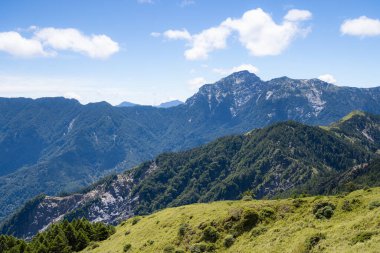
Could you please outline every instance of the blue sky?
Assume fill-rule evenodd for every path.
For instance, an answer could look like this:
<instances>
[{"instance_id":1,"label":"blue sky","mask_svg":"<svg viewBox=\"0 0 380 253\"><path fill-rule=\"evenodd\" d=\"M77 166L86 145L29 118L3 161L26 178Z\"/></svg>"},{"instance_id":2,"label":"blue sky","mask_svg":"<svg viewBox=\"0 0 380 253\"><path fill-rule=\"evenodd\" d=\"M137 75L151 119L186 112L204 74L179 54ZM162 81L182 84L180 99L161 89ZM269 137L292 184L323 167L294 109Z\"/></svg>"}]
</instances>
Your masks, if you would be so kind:
<instances>
[{"instance_id":1,"label":"blue sky","mask_svg":"<svg viewBox=\"0 0 380 253\"><path fill-rule=\"evenodd\" d=\"M59 96L74 97L85 103L105 100L115 105L125 100L143 104L154 104L173 99L184 100L196 92L199 85L216 81L234 70L249 69L265 80L285 75L294 78L309 78L320 77L340 85L363 87L380 86L380 2L375 0L356 1L352 0L310 0L306 1L250 0L85 0L49 1L45 0L2 0L0 4L0 97L26 97Z\"/></svg>"}]
</instances>

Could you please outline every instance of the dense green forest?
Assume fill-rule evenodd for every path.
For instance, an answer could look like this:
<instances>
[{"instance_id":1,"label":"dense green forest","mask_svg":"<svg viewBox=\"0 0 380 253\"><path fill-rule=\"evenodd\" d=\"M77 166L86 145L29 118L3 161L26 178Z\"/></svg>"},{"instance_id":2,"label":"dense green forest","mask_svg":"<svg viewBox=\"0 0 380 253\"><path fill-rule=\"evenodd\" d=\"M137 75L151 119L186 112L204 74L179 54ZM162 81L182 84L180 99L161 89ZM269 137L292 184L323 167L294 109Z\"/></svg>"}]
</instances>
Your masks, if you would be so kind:
<instances>
[{"instance_id":1,"label":"dense green forest","mask_svg":"<svg viewBox=\"0 0 380 253\"><path fill-rule=\"evenodd\" d=\"M91 223L85 219L77 219L70 222L66 220L52 225L44 231L39 233L30 241L26 241L7 235L0 235L0 253L7 253L63 253L78 252L90 245L95 248L97 244L96 242L102 241L106 239L116 231L113 226L103 224L99 222Z\"/></svg>"}]
</instances>

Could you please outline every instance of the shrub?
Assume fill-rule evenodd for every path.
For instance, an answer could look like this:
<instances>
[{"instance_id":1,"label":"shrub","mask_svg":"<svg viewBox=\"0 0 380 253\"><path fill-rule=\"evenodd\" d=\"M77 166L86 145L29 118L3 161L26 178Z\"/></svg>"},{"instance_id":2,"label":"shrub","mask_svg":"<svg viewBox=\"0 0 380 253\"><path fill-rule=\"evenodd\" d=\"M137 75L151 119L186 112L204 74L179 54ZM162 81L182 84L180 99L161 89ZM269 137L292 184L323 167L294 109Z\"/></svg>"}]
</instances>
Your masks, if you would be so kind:
<instances>
[{"instance_id":1,"label":"shrub","mask_svg":"<svg viewBox=\"0 0 380 253\"><path fill-rule=\"evenodd\" d=\"M226 248L228 248L235 242L235 238L231 235L227 235L224 239L224 243L223 243Z\"/></svg>"},{"instance_id":2,"label":"shrub","mask_svg":"<svg viewBox=\"0 0 380 253\"><path fill-rule=\"evenodd\" d=\"M361 201L359 200L361 199L355 198L351 200L351 204L356 205L360 205Z\"/></svg>"},{"instance_id":3,"label":"shrub","mask_svg":"<svg viewBox=\"0 0 380 253\"><path fill-rule=\"evenodd\" d=\"M163 252L166 253L174 253L175 249L174 246L170 245L168 245L164 247Z\"/></svg>"},{"instance_id":4,"label":"shrub","mask_svg":"<svg viewBox=\"0 0 380 253\"><path fill-rule=\"evenodd\" d=\"M125 232L125 235L129 235L131 232L132 231L128 230Z\"/></svg>"},{"instance_id":5,"label":"shrub","mask_svg":"<svg viewBox=\"0 0 380 253\"><path fill-rule=\"evenodd\" d=\"M260 212L260 219L266 220L270 219L274 219L275 215L275 211L271 208L267 207L264 207Z\"/></svg>"},{"instance_id":6,"label":"shrub","mask_svg":"<svg viewBox=\"0 0 380 253\"><path fill-rule=\"evenodd\" d=\"M243 196L241 200L245 201L249 201L253 200L252 196L244 195L246 196Z\"/></svg>"},{"instance_id":7,"label":"shrub","mask_svg":"<svg viewBox=\"0 0 380 253\"><path fill-rule=\"evenodd\" d=\"M132 247L133 246L129 243L125 244L123 248L123 252L128 252Z\"/></svg>"},{"instance_id":8,"label":"shrub","mask_svg":"<svg viewBox=\"0 0 380 253\"><path fill-rule=\"evenodd\" d=\"M352 244L355 244L360 242L364 242L371 239L371 237L376 233L372 232L366 231L365 232L361 232L355 236L352 240Z\"/></svg>"},{"instance_id":9,"label":"shrub","mask_svg":"<svg viewBox=\"0 0 380 253\"><path fill-rule=\"evenodd\" d=\"M374 201L369 204L369 209L372 210L376 208L380 207L380 201Z\"/></svg>"},{"instance_id":10,"label":"shrub","mask_svg":"<svg viewBox=\"0 0 380 253\"><path fill-rule=\"evenodd\" d=\"M306 240L306 247L308 251L312 250L320 241L325 239L326 237L325 235L321 233L317 233Z\"/></svg>"},{"instance_id":11,"label":"shrub","mask_svg":"<svg viewBox=\"0 0 380 253\"><path fill-rule=\"evenodd\" d=\"M295 199L292 201L294 206L297 208L301 207L306 201L302 199L297 199L299 198Z\"/></svg>"},{"instance_id":12,"label":"shrub","mask_svg":"<svg viewBox=\"0 0 380 253\"><path fill-rule=\"evenodd\" d=\"M252 229L257 224L259 220L259 216L257 212L251 209L247 209L243 211L243 218L241 222L242 228L243 230L248 231Z\"/></svg>"},{"instance_id":13,"label":"shrub","mask_svg":"<svg viewBox=\"0 0 380 253\"><path fill-rule=\"evenodd\" d=\"M350 202L347 200L346 199L343 203L342 207L340 208L344 211L348 211L346 212L351 211L352 211L352 207Z\"/></svg>"},{"instance_id":14,"label":"shrub","mask_svg":"<svg viewBox=\"0 0 380 253\"><path fill-rule=\"evenodd\" d=\"M207 245L203 243L198 243L196 244L195 244L191 246L190 247L190 252L193 253L199 253L206 252L207 248Z\"/></svg>"},{"instance_id":15,"label":"shrub","mask_svg":"<svg viewBox=\"0 0 380 253\"><path fill-rule=\"evenodd\" d=\"M218 240L219 236L219 234L215 228L211 226L208 226L204 229L202 237L203 239L204 240L210 242L216 242Z\"/></svg>"},{"instance_id":16,"label":"shrub","mask_svg":"<svg viewBox=\"0 0 380 253\"><path fill-rule=\"evenodd\" d=\"M183 237L186 233L186 232L188 229L188 224L181 224L178 231L178 235L181 237Z\"/></svg>"},{"instance_id":17,"label":"shrub","mask_svg":"<svg viewBox=\"0 0 380 253\"><path fill-rule=\"evenodd\" d=\"M134 225L138 223L141 219L141 217L137 216L135 217L133 217L132 220L131 224Z\"/></svg>"},{"instance_id":18,"label":"shrub","mask_svg":"<svg viewBox=\"0 0 380 253\"><path fill-rule=\"evenodd\" d=\"M331 203L327 202L320 202L316 204L315 204L313 208L313 212L316 218L319 219L325 219L323 218L329 219L333 216L335 208L335 205Z\"/></svg>"}]
</instances>

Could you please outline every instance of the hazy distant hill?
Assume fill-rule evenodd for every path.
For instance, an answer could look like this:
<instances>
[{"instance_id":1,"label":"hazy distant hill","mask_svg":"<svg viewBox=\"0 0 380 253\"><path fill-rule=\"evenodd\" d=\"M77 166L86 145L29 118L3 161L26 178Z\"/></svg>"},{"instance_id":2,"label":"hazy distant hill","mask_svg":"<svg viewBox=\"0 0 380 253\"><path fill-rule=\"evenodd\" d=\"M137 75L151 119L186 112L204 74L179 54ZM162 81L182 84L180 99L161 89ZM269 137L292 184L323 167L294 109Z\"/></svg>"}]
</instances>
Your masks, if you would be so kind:
<instances>
[{"instance_id":1,"label":"hazy distant hill","mask_svg":"<svg viewBox=\"0 0 380 253\"><path fill-rule=\"evenodd\" d=\"M119 107L131 107L138 106L138 104L133 103L126 101L123 102L116 106Z\"/></svg>"},{"instance_id":2,"label":"hazy distant hill","mask_svg":"<svg viewBox=\"0 0 380 253\"><path fill-rule=\"evenodd\" d=\"M177 100L172 100L174 101L170 101L162 103L156 107L163 108L168 108L176 106L183 104L184 104L184 102Z\"/></svg>"}]
</instances>

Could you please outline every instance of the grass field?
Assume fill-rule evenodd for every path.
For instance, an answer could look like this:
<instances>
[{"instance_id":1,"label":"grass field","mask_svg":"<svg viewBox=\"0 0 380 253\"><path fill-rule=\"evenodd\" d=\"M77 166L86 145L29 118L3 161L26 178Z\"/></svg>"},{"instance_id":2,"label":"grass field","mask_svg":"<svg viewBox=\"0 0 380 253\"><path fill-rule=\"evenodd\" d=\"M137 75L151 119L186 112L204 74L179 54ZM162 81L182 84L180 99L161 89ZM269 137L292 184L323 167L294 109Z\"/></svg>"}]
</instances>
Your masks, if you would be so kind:
<instances>
[{"instance_id":1,"label":"grass field","mask_svg":"<svg viewBox=\"0 0 380 253\"><path fill-rule=\"evenodd\" d=\"M347 195L324 197L319 196L293 199L269 200L223 201L206 204L196 204L163 210L148 216L132 218L117 226L117 232L107 240L97 244L92 244L83 251L104 253L111 252L200 252L290 252L294 253L309 252L380 252L380 187L352 192ZM315 210L318 202L322 208Z\"/></svg>"}]
</instances>

